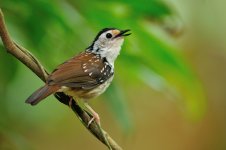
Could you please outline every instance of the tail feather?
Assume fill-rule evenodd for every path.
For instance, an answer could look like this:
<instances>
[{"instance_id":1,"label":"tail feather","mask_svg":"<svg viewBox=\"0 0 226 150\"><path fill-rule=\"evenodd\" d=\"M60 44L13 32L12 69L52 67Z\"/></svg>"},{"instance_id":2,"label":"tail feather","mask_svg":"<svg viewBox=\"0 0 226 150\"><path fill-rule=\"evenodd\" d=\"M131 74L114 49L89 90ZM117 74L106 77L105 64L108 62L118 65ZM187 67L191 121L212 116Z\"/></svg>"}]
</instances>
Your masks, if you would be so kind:
<instances>
[{"instance_id":1,"label":"tail feather","mask_svg":"<svg viewBox=\"0 0 226 150\"><path fill-rule=\"evenodd\" d=\"M28 103L32 105L35 105L45 98L54 93L59 89L59 86L52 86L46 85L42 87L35 91L26 101L26 103Z\"/></svg>"}]
</instances>

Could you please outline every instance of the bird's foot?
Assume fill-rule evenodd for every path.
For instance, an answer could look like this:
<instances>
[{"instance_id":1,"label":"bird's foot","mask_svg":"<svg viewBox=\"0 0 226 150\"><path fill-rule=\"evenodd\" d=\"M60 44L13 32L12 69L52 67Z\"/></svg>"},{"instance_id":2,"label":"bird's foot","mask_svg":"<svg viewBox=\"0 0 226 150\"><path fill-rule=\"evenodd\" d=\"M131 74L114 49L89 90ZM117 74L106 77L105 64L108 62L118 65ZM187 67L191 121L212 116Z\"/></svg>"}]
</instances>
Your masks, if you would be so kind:
<instances>
[{"instance_id":1,"label":"bird's foot","mask_svg":"<svg viewBox=\"0 0 226 150\"><path fill-rule=\"evenodd\" d=\"M91 114L94 116L89 120L87 127L88 129L90 125L94 120L100 127L100 117L99 116L96 112Z\"/></svg>"}]
</instances>

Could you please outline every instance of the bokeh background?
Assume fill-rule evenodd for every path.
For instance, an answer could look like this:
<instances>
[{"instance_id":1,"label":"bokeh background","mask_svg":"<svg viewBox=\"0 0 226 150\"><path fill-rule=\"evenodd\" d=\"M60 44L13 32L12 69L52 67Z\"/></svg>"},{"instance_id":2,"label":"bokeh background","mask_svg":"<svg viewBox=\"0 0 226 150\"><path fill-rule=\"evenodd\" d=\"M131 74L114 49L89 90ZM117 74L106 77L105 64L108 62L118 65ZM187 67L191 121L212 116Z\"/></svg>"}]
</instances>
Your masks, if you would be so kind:
<instances>
[{"instance_id":1,"label":"bokeh background","mask_svg":"<svg viewBox=\"0 0 226 150\"><path fill-rule=\"evenodd\" d=\"M125 149L135 150L139 149L148 150L152 149L159 150L225 150L226 146L226 62L226 32L225 1L198 0L167 0L163 1L157 0L145 0L99 1L95 0L91 1L59 0L50 1L40 0L0 0L0 6L4 12L7 26L12 37L16 42L30 50L43 64L49 71L53 70L57 65L88 47L99 30L105 27L114 27L132 30L132 35L126 38L121 54L117 60L115 66L116 72L114 81L105 94L90 102L94 109L100 114L102 125L115 140ZM87 131L70 109L60 103L52 96L48 98L37 106L33 107L24 103L25 99L35 90L43 84L32 72L5 51L1 42L0 47L0 149L6 150L73 149L96 149L101 150L107 149Z\"/></svg>"}]
</instances>

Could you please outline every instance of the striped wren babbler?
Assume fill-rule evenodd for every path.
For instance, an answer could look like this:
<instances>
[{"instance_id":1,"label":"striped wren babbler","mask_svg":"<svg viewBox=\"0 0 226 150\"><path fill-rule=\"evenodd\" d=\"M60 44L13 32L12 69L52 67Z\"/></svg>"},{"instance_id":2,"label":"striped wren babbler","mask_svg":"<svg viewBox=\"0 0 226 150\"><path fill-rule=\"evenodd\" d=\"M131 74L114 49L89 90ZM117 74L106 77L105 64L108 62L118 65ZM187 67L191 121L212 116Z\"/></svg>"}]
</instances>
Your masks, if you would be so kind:
<instances>
[{"instance_id":1,"label":"striped wren babbler","mask_svg":"<svg viewBox=\"0 0 226 150\"><path fill-rule=\"evenodd\" d=\"M92 113L93 117L90 121L89 124L94 120L100 125L100 119L98 114L88 105L87 101L101 94L105 91L112 81L114 74L114 62L119 54L124 40L124 37L130 35L129 30L121 30L114 28L105 28L99 32L91 45L84 51L70 59L65 62L57 67L48 77L45 85L33 93L25 102L34 105L35 105L48 96L56 92L63 92L69 96L73 97L76 99L83 99L85 107Z\"/></svg>"}]
</instances>

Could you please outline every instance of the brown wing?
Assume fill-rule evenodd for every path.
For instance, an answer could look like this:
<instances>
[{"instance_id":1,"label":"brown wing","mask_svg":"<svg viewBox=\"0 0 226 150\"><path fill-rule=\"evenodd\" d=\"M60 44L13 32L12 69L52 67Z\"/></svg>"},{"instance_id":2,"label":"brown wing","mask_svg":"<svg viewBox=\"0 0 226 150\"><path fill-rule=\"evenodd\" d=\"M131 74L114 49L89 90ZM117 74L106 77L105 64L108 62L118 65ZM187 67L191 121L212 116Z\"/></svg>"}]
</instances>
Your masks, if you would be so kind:
<instances>
[{"instance_id":1,"label":"brown wing","mask_svg":"<svg viewBox=\"0 0 226 150\"><path fill-rule=\"evenodd\" d=\"M57 85L70 87L75 88L91 89L99 85L104 82L108 79L114 74L112 73L111 72L111 68L105 60L100 58L100 57L95 55L91 53L84 52L73 58L58 66L47 79L47 84L52 85Z\"/></svg>"}]
</instances>

